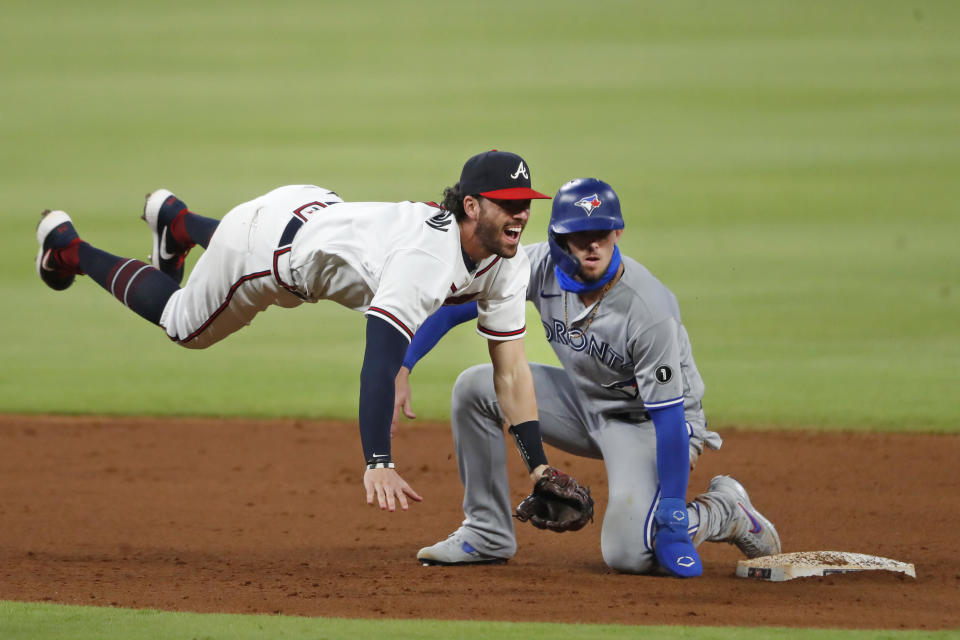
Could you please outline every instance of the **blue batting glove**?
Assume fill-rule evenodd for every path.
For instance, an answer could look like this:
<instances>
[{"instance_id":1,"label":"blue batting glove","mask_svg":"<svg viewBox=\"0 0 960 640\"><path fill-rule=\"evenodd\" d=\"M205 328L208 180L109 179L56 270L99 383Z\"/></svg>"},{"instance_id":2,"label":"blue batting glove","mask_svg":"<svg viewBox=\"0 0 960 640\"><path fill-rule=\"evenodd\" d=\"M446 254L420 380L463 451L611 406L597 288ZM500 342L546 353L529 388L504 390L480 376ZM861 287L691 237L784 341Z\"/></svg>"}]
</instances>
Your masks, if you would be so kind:
<instances>
[{"instance_id":1,"label":"blue batting glove","mask_svg":"<svg viewBox=\"0 0 960 640\"><path fill-rule=\"evenodd\" d=\"M702 563L688 533L688 516L685 502L678 498L662 498L654 515L657 530L655 540L655 553L660 565L675 577L682 578L696 577L702 575Z\"/></svg>"}]
</instances>

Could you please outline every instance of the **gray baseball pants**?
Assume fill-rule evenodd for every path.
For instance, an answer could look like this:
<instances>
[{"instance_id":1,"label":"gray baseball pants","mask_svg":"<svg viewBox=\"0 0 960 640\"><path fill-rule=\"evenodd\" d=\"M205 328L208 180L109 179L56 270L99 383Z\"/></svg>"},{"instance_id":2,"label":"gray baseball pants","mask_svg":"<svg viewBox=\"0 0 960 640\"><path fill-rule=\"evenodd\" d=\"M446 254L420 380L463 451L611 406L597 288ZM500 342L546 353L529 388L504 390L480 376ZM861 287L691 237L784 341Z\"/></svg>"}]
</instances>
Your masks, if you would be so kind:
<instances>
[{"instance_id":1,"label":"gray baseball pants","mask_svg":"<svg viewBox=\"0 0 960 640\"><path fill-rule=\"evenodd\" d=\"M635 424L586 413L578 400L578 393L562 368L531 363L543 441L571 454L604 460L608 481L609 497L602 525L601 550L606 565L618 571L632 573L649 573L657 566L654 553L652 515L658 496L656 437L652 421ZM465 515L462 528L464 539L485 555L510 558L517 550L506 464L507 450L502 418L493 385L492 365L486 364L467 369L457 378L452 395L451 420L460 476L465 489L463 508ZM691 534L697 545L706 538L707 530L696 535L702 519L710 518L705 505L692 501L687 507Z\"/></svg>"}]
</instances>

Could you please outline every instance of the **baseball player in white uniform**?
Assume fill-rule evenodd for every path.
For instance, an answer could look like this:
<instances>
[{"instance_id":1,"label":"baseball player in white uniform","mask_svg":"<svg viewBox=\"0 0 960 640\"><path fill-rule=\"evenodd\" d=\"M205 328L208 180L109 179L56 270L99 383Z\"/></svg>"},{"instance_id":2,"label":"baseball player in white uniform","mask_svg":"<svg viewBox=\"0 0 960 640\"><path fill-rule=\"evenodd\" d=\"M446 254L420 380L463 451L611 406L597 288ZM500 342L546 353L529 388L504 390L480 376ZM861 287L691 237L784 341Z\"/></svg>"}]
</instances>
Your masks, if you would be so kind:
<instances>
[{"instance_id":1,"label":"baseball player in white uniform","mask_svg":"<svg viewBox=\"0 0 960 640\"><path fill-rule=\"evenodd\" d=\"M359 423L367 469L363 477L368 504L376 497L381 510L408 509L407 499L422 499L397 472L391 455L390 425L394 404L394 381L410 340L423 321L447 301L476 300L479 317L477 331L488 340L497 398L505 417L514 425L527 425L539 442L535 393L523 346L525 331L525 290L530 271L526 254L518 251L521 233L529 218L531 199L550 197L531 189L529 166L519 155L495 150L468 158L458 183L444 191L444 204L409 202L391 203L345 202L332 190L310 185L284 186L234 208L220 221L197 215L170 191L161 189L147 196L143 217L153 233L152 264L115 256L81 241L69 215L62 211L44 211L38 229L37 273L48 286L58 290L70 287L76 275L88 275L130 309L163 328L170 339L187 348L206 348L248 324L270 305L290 307L327 298L366 315L366 346L361 376ZM205 249L185 285L180 287L186 253L198 243ZM530 475L535 480L547 465L543 464Z\"/></svg>"},{"instance_id":2,"label":"baseball player in white uniform","mask_svg":"<svg viewBox=\"0 0 960 640\"><path fill-rule=\"evenodd\" d=\"M602 554L607 565L620 572L649 573L661 568L675 577L699 576L703 568L695 547L704 541L730 541L749 557L780 553L780 539L773 525L754 508L743 486L728 475L714 477L705 493L686 503L688 473L705 446L715 449L721 446L721 437L707 429L701 402L704 389L674 295L641 264L620 254L617 244L624 226L618 197L606 182L590 178L566 182L554 198L548 242L523 247L532 264L526 296L539 310L547 337L563 367L532 364L543 440L571 454L604 459L610 493L602 528ZM418 558L423 564L442 565L505 561L516 552L503 442L502 409L489 383L489 366L475 366L462 373L454 386L451 419L460 473L465 488L463 525L446 539L420 550ZM410 417L408 374L415 363L453 325L474 316L472 305L445 308L429 319L411 345L398 381L397 406Z\"/></svg>"}]
</instances>

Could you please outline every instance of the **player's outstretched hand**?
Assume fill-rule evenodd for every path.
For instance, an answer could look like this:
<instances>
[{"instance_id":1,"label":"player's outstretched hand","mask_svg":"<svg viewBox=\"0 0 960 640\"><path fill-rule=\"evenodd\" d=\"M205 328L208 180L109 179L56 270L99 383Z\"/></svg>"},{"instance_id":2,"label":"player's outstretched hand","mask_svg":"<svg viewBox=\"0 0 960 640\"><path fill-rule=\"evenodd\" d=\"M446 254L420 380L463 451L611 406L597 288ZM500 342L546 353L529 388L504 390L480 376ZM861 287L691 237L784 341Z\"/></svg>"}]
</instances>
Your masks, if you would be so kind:
<instances>
[{"instance_id":1,"label":"player's outstretched hand","mask_svg":"<svg viewBox=\"0 0 960 640\"><path fill-rule=\"evenodd\" d=\"M364 475L364 484L366 491L366 498L367 504L373 505L375 495L381 510L395 511L398 501L402 510L408 510L408 497L418 503L423 500L394 469L367 469Z\"/></svg>"},{"instance_id":2,"label":"player's outstretched hand","mask_svg":"<svg viewBox=\"0 0 960 640\"><path fill-rule=\"evenodd\" d=\"M409 382L409 378L410 370L405 367L401 367L395 379L395 398L393 415L391 425L391 438L395 435L399 422L399 414L401 410L408 419L415 419L417 415L413 412L411 402L412 398L412 394Z\"/></svg>"}]
</instances>

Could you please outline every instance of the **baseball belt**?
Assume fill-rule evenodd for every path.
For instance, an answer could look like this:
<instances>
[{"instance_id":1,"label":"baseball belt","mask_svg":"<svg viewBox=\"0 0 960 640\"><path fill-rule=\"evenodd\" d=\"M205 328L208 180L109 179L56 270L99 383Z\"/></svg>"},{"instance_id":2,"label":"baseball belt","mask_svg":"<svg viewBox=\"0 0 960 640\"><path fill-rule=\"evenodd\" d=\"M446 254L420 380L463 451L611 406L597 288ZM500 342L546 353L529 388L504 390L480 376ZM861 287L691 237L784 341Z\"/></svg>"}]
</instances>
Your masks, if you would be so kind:
<instances>
[{"instance_id":1,"label":"baseball belt","mask_svg":"<svg viewBox=\"0 0 960 640\"><path fill-rule=\"evenodd\" d=\"M291 284L287 283L280 277L278 263L281 256L290 252L292 242L296 234L305 222L300 218L294 215L285 227L280 238L277 249L274 253L273 264L273 274L278 284L302 300L306 301L309 299L299 291Z\"/></svg>"}]
</instances>

